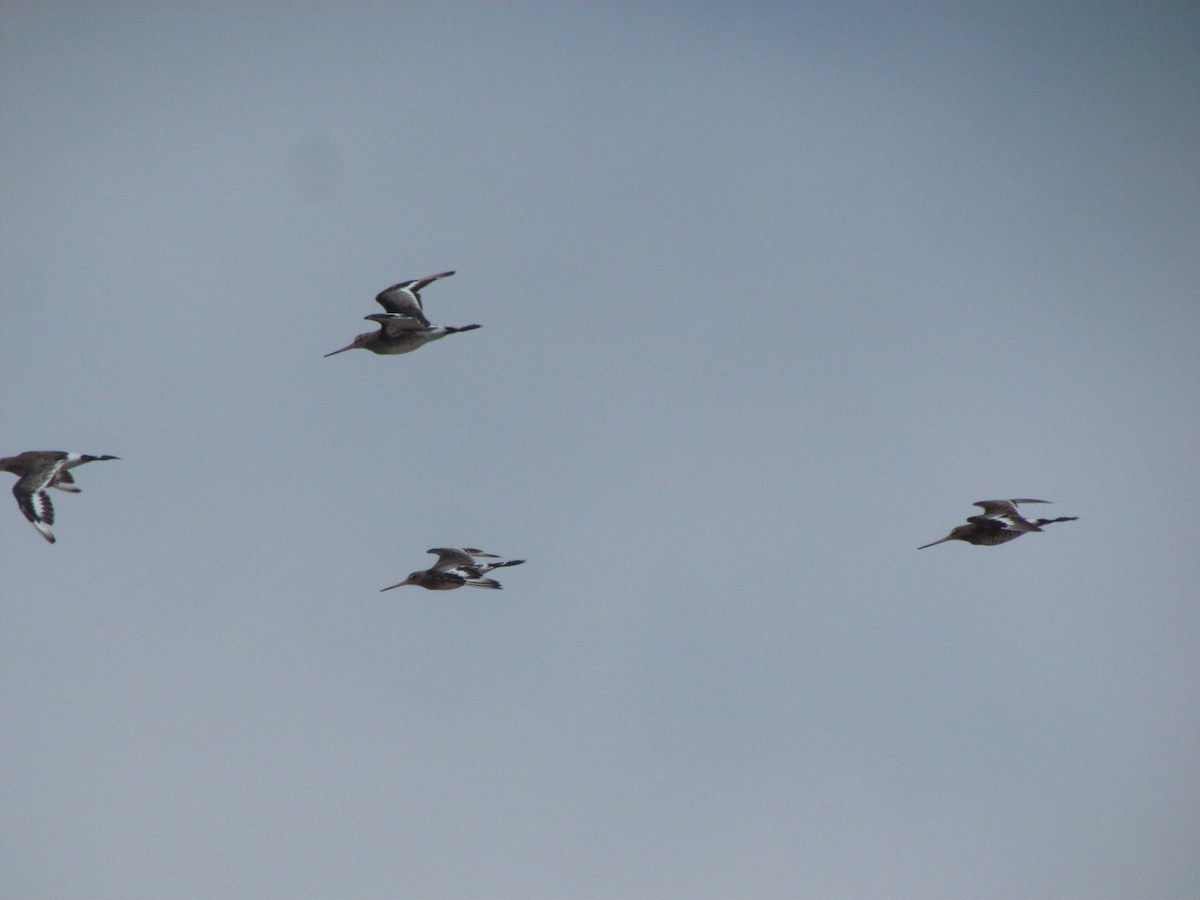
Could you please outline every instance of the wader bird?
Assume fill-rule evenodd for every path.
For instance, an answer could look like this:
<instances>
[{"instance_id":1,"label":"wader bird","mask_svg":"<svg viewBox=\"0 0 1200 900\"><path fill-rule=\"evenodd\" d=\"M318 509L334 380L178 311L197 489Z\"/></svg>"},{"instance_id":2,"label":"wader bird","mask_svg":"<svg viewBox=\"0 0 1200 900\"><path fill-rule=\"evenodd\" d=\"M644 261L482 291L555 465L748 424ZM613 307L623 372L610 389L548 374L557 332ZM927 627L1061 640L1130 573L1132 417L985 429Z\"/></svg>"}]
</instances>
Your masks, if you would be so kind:
<instances>
[{"instance_id":1,"label":"wader bird","mask_svg":"<svg viewBox=\"0 0 1200 900\"><path fill-rule=\"evenodd\" d=\"M459 327L432 325L424 313L419 291L434 281L453 275L453 270L396 284L379 293L376 299L386 312L369 315L363 318L379 323L379 330L358 335L348 346L325 354L326 357L357 348L367 349L374 353L388 355L410 352L429 342L457 332L473 330L482 326L475 324Z\"/></svg>"},{"instance_id":2,"label":"wader bird","mask_svg":"<svg viewBox=\"0 0 1200 900\"><path fill-rule=\"evenodd\" d=\"M56 540L50 529L55 519L54 509L46 490L51 487L74 493L80 492L69 469L90 461L119 459L110 455L99 456L58 451L26 451L16 456L0 458L0 470L17 474L19 478L12 491L22 512L47 541L53 544Z\"/></svg>"},{"instance_id":3,"label":"wader bird","mask_svg":"<svg viewBox=\"0 0 1200 900\"><path fill-rule=\"evenodd\" d=\"M1005 543L1015 539L1026 533L1043 531L1041 526L1059 522L1074 521L1079 517L1063 517L1048 519L1027 520L1017 510L1018 504L1047 503L1051 501L1031 499L977 501L974 505L983 508L983 515L967 517L968 524L954 527L947 537L918 548L923 549L951 540L960 540L975 545L993 545Z\"/></svg>"},{"instance_id":4,"label":"wader bird","mask_svg":"<svg viewBox=\"0 0 1200 900\"><path fill-rule=\"evenodd\" d=\"M466 586L501 589L501 584L493 579L482 576L493 569L523 564L525 560L512 560L495 563L476 563L475 558L500 558L495 555L471 548L434 548L426 552L439 556L437 563L429 569L411 573L404 581L385 588L380 592L407 585L419 586L431 590L448 590Z\"/></svg>"},{"instance_id":5,"label":"wader bird","mask_svg":"<svg viewBox=\"0 0 1200 900\"><path fill-rule=\"evenodd\" d=\"M411 352L427 343L441 338L449 334L481 328L478 324L459 327L443 326L422 327L409 317L389 314L373 314L363 318L380 322L381 327L378 331L360 334L349 345L324 355L327 357L356 348L367 349L376 354L390 355Z\"/></svg>"}]
</instances>

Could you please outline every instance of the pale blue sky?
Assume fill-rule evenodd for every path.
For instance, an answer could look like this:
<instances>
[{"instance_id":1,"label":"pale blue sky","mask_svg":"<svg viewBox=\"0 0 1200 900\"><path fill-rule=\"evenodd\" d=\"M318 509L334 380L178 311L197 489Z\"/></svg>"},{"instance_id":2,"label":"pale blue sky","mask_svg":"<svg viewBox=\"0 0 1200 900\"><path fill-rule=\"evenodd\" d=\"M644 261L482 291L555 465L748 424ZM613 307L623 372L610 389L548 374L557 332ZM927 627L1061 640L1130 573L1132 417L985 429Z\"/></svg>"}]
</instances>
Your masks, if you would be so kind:
<instances>
[{"instance_id":1,"label":"pale blue sky","mask_svg":"<svg viewBox=\"0 0 1200 900\"><path fill-rule=\"evenodd\" d=\"M1193 547L1200 437L1200 7L1186 3L681 4L65 5L0 3L0 374L6 394L2 454L53 448L122 456L77 470L82 495L56 495L58 544L45 544L8 499L0 504L0 896L27 898L1190 898L1200 895L1200 556ZM362 330L383 286L453 268L424 298L434 322L484 325L399 358L354 352L322 359ZM951 544L916 552L971 514L974 499L1043 496L1077 520L995 549ZM380 592L449 544L530 560L504 574L505 592Z\"/></svg>"}]
</instances>

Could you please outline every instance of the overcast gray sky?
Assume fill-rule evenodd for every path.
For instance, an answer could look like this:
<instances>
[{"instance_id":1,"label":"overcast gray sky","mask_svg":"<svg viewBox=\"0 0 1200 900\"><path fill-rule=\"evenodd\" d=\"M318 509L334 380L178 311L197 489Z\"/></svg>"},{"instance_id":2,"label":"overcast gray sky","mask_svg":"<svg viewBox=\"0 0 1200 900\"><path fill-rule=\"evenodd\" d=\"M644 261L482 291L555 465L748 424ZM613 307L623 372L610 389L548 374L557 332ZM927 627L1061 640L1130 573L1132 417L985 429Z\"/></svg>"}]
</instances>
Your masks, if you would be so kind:
<instances>
[{"instance_id":1,"label":"overcast gray sky","mask_svg":"<svg viewBox=\"0 0 1200 900\"><path fill-rule=\"evenodd\" d=\"M0 895L15 898L1193 898L1200 895L1200 561L1194 527L1200 496L1200 7L1193 3L673 4L4 4L0 5L0 370L5 400L2 454L56 448L122 457L76 470L83 494L56 494L58 544L44 543L8 498L0 504ZM424 294L434 322L484 325L402 357L328 353L366 329L378 289L448 268L458 272ZM1043 497L1077 520L993 549L953 543L918 552L991 497ZM380 592L447 546L477 546L528 563L502 573L504 592Z\"/></svg>"}]
</instances>

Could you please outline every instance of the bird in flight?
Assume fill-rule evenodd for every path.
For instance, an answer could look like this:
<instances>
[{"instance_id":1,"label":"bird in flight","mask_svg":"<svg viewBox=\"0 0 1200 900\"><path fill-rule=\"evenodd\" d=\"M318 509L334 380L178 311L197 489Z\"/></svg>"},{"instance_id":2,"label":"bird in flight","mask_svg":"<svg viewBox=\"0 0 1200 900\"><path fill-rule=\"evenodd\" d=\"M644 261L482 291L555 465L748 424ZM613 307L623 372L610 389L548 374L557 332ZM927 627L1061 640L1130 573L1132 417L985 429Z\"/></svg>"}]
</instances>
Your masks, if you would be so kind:
<instances>
[{"instance_id":1,"label":"bird in flight","mask_svg":"<svg viewBox=\"0 0 1200 900\"><path fill-rule=\"evenodd\" d=\"M363 317L378 323L380 327L377 331L360 334L347 346L326 354L326 357L357 348L367 349L376 354L391 355L410 352L450 334L477 329L482 326L475 324L457 327L433 325L424 314L420 291L432 282L453 275L453 270L430 276L398 283L379 293L375 298L385 311Z\"/></svg>"},{"instance_id":2,"label":"bird in flight","mask_svg":"<svg viewBox=\"0 0 1200 900\"><path fill-rule=\"evenodd\" d=\"M472 548L434 548L426 552L437 555L438 560L431 568L411 573L404 581L385 588L380 592L408 585L418 586L431 590L449 590L467 586L495 589L501 589L501 583L483 575L495 569L523 564L526 560L514 560L492 563L477 563L476 559L500 559L495 555Z\"/></svg>"},{"instance_id":3,"label":"bird in flight","mask_svg":"<svg viewBox=\"0 0 1200 900\"><path fill-rule=\"evenodd\" d=\"M1021 515L1017 508L1019 504L1047 503L1051 501L1031 499L977 501L974 505L983 509L983 515L969 516L965 525L956 526L946 537L918 548L922 549L953 540L960 540L975 545L997 545L1013 540L1027 533L1042 531L1044 525L1075 520L1079 517L1045 518L1030 520Z\"/></svg>"},{"instance_id":4,"label":"bird in flight","mask_svg":"<svg viewBox=\"0 0 1200 900\"><path fill-rule=\"evenodd\" d=\"M54 509L46 490L53 487L68 492L76 493L81 492L69 470L81 464L93 461L119 459L110 455L93 455L55 451L26 451L15 456L0 458L0 470L18 474L18 479L12 491L22 512L48 542L54 543L56 539L50 529L55 519Z\"/></svg>"}]
</instances>

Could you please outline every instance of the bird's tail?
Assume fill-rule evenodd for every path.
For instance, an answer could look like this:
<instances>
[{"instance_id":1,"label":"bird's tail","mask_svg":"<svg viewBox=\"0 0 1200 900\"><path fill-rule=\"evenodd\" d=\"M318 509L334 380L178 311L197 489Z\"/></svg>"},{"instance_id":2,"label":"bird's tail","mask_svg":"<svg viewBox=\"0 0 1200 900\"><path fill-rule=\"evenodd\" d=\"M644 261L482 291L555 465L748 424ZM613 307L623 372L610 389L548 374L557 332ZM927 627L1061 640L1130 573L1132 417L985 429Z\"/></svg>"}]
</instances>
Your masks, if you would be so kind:
<instances>
[{"instance_id":1,"label":"bird's tail","mask_svg":"<svg viewBox=\"0 0 1200 900\"><path fill-rule=\"evenodd\" d=\"M1080 517L1057 517L1059 518L1047 519L1038 519L1033 524L1040 526L1060 522L1075 521Z\"/></svg>"},{"instance_id":2,"label":"bird's tail","mask_svg":"<svg viewBox=\"0 0 1200 900\"><path fill-rule=\"evenodd\" d=\"M523 564L526 560L511 560L503 562L487 564L479 567L479 572L484 573L499 568Z\"/></svg>"}]
</instances>

